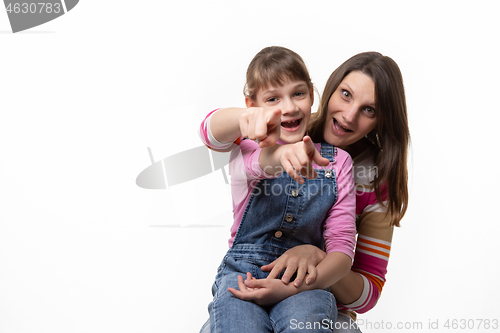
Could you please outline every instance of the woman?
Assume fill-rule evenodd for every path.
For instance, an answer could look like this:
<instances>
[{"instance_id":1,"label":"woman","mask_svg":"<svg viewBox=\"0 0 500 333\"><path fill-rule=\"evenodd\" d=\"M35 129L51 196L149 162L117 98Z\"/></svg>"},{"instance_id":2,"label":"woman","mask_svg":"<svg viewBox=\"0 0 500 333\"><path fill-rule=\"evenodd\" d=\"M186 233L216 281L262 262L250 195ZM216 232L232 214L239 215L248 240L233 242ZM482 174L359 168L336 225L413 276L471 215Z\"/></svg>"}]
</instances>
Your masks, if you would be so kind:
<instances>
[{"instance_id":1,"label":"woman","mask_svg":"<svg viewBox=\"0 0 500 333\"><path fill-rule=\"evenodd\" d=\"M352 155L356 188L356 206L358 239L352 269L347 275L330 288L338 303L339 314L334 332L361 332L353 323L356 317L356 312L363 313L369 310L376 304L384 284L394 226L398 226L407 209L408 200L407 179L407 151L410 138L408 126L405 96L402 75L396 63L390 58L375 52L367 52L355 55L344 63L332 73L327 82L320 104L319 109L309 127L309 134L314 142L326 142L344 149ZM313 246L302 245L291 249L271 264L262 267L262 270L271 271L268 278L276 278L285 268L284 283L288 282L286 277L296 269L300 276L307 270L314 279L314 271L310 265L315 265L325 256L324 252ZM241 299L255 301L272 293L265 280L247 280L245 285L240 285ZM201 332L207 332L205 325Z\"/></svg>"}]
</instances>

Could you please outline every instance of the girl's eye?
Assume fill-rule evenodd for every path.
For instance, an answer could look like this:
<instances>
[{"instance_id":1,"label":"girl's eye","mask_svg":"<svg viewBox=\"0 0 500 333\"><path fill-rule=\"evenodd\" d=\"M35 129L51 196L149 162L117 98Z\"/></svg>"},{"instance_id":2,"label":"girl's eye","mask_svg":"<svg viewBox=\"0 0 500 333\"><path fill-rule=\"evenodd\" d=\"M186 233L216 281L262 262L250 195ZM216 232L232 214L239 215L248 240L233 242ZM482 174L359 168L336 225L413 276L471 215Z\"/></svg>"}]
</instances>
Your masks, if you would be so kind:
<instances>
[{"instance_id":1,"label":"girl's eye","mask_svg":"<svg viewBox=\"0 0 500 333\"><path fill-rule=\"evenodd\" d=\"M351 96L350 92L346 90L341 90L341 93L343 97L349 99Z\"/></svg>"},{"instance_id":2,"label":"girl's eye","mask_svg":"<svg viewBox=\"0 0 500 333\"><path fill-rule=\"evenodd\" d=\"M305 93L303 92L296 92L294 95L297 97L301 97L305 95Z\"/></svg>"},{"instance_id":3,"label":"girl's eye","mask_svg":"<svg viewBox=\"0 0 500 333\"><path fill-rule=\"evenodd\" d=\"M265 101L271 103L273 102L276 102L277 100L277 98L273 97L269 98Z\"/></svg>"}]
</instances>

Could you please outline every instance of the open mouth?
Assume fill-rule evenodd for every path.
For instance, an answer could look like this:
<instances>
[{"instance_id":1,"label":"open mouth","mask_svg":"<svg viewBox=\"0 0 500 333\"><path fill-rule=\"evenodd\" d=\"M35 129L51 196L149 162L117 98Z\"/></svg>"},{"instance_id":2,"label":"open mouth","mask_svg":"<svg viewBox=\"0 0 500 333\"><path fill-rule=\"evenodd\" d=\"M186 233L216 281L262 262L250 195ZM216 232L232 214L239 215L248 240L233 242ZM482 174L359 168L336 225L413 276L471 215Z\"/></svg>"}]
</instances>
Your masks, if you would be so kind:
<instances>
[{"instance_id":1,"label":"open mouth","mask_svg":"<svg viewBox=\"0 0 500 333\"><path fill-rule=\"evenodd\" d=\"M297 119L290 121L282 122L281 125L281 127L287 130L292 131L298 129L301 123L302 119L300 118L301 119Z\"/></svg>"},{"instance_id":2,"label":"open mouth","mask_svg":"<svg viewBox=\"0 0 500 333\"><path fill-rule=\"evenodd\" d=\"M343 126L334 118L333 119L334 125L336 129L342 132L348 133L349 132L353 132L353 131Z\"/></svg>"}]
</instances>

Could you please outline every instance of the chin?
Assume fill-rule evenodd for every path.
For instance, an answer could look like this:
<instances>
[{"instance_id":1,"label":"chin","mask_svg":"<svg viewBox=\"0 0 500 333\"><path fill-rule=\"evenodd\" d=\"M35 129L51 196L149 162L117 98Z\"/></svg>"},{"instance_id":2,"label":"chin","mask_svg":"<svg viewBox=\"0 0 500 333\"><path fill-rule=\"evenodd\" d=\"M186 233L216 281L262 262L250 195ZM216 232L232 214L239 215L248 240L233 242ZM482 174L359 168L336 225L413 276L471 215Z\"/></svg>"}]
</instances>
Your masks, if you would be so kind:
<instances>
[{"instance_id":1,"label":"chin","mask_svg":"<svg viewBox=\"0 0 500 333\"><path fill-rule=\"evenodd\" d=\"M332 145L340 148L341 147L345 147L345 145L344 140L340 139L333 135L329 135L324 137L325 142L326 142Z\"/></svg>"},{"instance_id":2,"label":"chin","mask_svg":"<svg viewBox=\"0 0 500 333\"><path fill-rule=\"evenodd\" d=\"M294 135L289 135L282 137L280 137L280 139L289 144L298 142L302 140L304 136L303 134L292 134Z\"/></svg>"}]
</instances>

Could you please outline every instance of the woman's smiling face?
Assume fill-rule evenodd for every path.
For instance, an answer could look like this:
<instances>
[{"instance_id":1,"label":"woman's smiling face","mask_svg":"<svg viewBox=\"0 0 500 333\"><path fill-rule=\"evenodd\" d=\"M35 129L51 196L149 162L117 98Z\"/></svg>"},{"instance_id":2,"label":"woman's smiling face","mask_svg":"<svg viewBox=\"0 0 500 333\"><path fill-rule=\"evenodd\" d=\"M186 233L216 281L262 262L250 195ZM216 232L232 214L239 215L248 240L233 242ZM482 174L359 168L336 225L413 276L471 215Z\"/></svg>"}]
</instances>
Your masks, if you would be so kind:
<instances>
[{"instance_id":1,"label":"woman's smiling face","mask_svg":"<svg viewBox=\"0 0 500 333\"><path fill-rule=\"evenodd\" d=\"M324 140L329 143L344 149L355 143L373 130L377 123L377 115L375 95L375 86L373 80L365 74L359 71L355 71L348 74L342 81L329 99L327 114L324 127Z\"/></svg>"}]
</instances>

